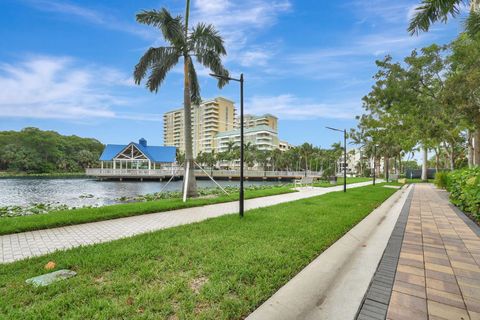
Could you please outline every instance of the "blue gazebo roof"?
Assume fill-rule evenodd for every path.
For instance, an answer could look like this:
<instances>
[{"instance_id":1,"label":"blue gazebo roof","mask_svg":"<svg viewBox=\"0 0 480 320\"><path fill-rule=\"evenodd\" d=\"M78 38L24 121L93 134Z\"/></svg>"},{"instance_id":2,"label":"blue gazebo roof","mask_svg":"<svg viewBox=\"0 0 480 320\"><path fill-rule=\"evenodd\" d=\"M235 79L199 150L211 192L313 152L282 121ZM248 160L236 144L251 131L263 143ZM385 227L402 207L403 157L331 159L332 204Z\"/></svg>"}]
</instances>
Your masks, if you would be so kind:
<instances>
[{"instance_id":1,"label":"blue gazebo roof","mask_svg":"<svg viewBox=\"0 0 480 320\"><path fill-rule=\"evenodd\" d=\"M170 163L176 161L176 147L170 146L147 146L147 141L142 138L138 143L132 142L126 145L108 144L105 147L99 159L101 161L111 161L120 153L129 146L133 145L139 150L151 161L157 163Z\"/></svg>"}]
</instances>

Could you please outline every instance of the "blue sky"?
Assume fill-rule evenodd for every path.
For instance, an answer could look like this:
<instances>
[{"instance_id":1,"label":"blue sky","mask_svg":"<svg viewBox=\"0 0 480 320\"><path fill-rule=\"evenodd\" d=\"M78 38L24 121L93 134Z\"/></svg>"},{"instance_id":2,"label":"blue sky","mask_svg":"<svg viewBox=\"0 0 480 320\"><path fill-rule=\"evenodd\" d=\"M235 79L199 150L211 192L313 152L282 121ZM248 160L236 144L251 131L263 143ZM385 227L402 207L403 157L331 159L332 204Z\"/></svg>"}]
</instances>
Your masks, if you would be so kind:
<instances>
[{"instance_id":1,"label":"blue sky","mask_svg":"<svg viewBox=\"0 0 480 320\"><path fill-rule=\"evenodd\" d=\"M58 131L63 134L94 137L105 143L124 143L144 137L152 144L163 144L162 114L181 105L183 96L181 68L175 68L157 94L152 94L143 86L134 86L131 74L135 65L147 47L163 45L159 30L135 23L135 14L141 10L165 7L175 14L183 14L185 0L156 1L150 0L69 0L1 0L0 6L0 130L17 130L29 126ZM462 30L461 18L446 24L436 24L428 34L412 37L405 31L409 18L419 0L349 0L341 1L273 0L192 0L192 19L215 24L225 38L228 54L224 61L232 75L245 74L246 112L256 114L271 113L279 116L279 137L294 144L308 142L325 147L341 139L336 133L324 129L325 125L343 128L356 127L355 115L362 114L361 99L370 89L376 61L388 53L399 60L413 49L434 43L448 43ZM238 102L238 86L234 82L220 91L207 71L197 66L204 100L220 95Z\"/></svg>"}]
</instances>

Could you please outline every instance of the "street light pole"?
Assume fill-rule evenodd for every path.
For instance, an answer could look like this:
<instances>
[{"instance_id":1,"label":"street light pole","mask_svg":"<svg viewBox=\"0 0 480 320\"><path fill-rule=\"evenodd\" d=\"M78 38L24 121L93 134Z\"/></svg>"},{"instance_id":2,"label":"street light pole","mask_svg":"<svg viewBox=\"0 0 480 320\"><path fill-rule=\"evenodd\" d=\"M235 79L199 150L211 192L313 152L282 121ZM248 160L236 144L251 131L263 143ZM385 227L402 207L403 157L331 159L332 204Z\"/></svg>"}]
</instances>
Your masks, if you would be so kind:
<instances>
[{"instance_id":1,"label":"street light pole","mask_svg":"<svg viewBox=\"0 0 480 320\"><path fill-rule=\"evenodd\" d=\"M347 136L346 129L344 129L344 165L343 163L344 169L344 192L346 192L346 173L347 155L346 144Z\"/></svg>"},{"instance_id":2,"label":"street light pole","mask_svg":"<svg viewBox=\"0 0 480 320\"><path fill-rule=\"evenodd\" d=\"M346 146L347 134L346 129L342 130L330 127L325 127L328 129L335 131L342 132L344 135L344 161L343 165L344 177L344 187L343 189L345 193L346 191L346 167L347 155Z\"/></svg>"},{"instance_id":3,"label":"street light pole","mask_svg":"<svg viewBox=\"0 0 480 320\"><path fill-rule=\"evenodd\" d=\"M243 72L240 76L240 120L241 124L240 129L240 167L241 165L240 172L240 193L239 214L242 219L244 215L244 79Z\"/></svg>"},{"instance_id":4,"label":"street light pole","mask_svg":"<svg viewBox=\"0 0 480 320\"><path fill-rule=\"evenodd\" d=\"M374 150L373 167L373 185L375 185L376 171L376 147L378 146L374 145Z\"/></svg>"},{"instance_id":5,"label":"street light pole","mask_svg":"<svg viewBox=\"0 0 480 320\"><path fill-rule=\"evenodd\" d=\"M240 83L240 180L239 203L239 215L242 219L244 215L244 79L243 72L240 76L240 78L232 78L224 75L220 75L211 73L210 75L218 79L221 79L229 81L235 81Z\"/></svg>"}]
</instances>

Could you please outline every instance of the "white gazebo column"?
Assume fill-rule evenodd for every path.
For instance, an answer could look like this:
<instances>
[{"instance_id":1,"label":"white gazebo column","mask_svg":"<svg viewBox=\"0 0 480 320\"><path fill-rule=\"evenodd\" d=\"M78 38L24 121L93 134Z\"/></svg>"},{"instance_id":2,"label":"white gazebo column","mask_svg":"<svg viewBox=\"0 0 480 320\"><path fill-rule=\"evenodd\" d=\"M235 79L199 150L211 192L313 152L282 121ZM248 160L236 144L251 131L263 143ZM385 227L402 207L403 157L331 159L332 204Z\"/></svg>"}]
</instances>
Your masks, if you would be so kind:
<instances>
[{"instance_id":1,"label":"white gazebo column","mask_svg":"<svg viewBox=\"0 0 480 320\"><path fill-rule=\"evenodd\" d=\"M114 159L113 164L113 168L115 171L116 167L116 162Z\"/></svg>"},{"instance_id":2,"label":"white gazebo column","mask_svg":"<svg viewBox=\"0 0 480 320\"><path fill-rule=\"evenodd\" d=\"M148 164L148 169L151 170L151 162L149 159Z\"/></svg>"}]
</instances>

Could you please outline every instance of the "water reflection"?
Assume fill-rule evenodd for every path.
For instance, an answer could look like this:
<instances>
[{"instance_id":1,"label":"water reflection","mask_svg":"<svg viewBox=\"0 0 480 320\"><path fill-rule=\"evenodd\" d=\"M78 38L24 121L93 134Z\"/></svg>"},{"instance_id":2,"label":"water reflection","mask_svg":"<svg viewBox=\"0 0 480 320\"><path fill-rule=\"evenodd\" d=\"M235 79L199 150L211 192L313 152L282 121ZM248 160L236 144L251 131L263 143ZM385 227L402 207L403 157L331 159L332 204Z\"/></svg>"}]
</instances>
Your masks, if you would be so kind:
<instances>
[{"instance_id":1,"label":"water reflection","mask_svg":"<svg viewBox=\"0 0 480 320\"><path fill-rule=\"evenodd\" d=\"M65 204L69 206L102 205L115 203L115 199L125 196L127 197L158 192L165 186L166 182L144 182L130 181L126 182L114 181L98 181L94 179L58 179L31 178L27 179L0 179L0 206L21 205L26 205L34 203L54 203ZM164 189L167 191L181 191L182 181L173 181ZM260 181L246 181L245 186L252 185L278 184L281 182L270 181L266 182ZM214 182L203 180L197 181L199 188L215 187ZM217 181L221 186L238 186L238 181Z\"/></svg>"}]
</instances>

